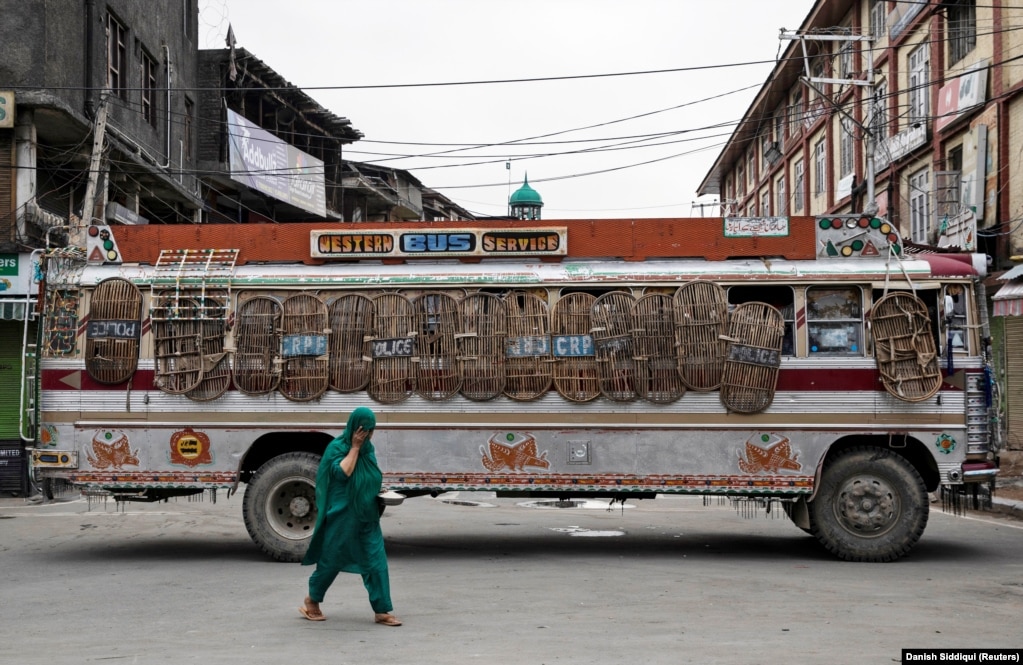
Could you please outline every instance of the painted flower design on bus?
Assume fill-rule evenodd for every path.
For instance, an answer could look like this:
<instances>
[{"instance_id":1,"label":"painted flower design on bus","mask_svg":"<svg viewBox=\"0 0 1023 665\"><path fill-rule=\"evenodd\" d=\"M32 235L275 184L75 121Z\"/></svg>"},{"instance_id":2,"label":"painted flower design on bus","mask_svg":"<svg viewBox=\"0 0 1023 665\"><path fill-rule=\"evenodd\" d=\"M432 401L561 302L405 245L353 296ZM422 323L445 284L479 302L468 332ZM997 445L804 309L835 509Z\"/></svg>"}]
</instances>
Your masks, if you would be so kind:
<instances>
[{"instance_id":1,"label":"painted flower design on bus","mask_svg":"<svg viewBox=\"0 0 1023 665\"><path fill-rule=\"evenodd\" d=\"M949 454L954 451L956 447L956 443L955 439L945 432L936 438L935 446L939 452L945 454Z\"/></svg>"},{"instance_id":2,"label":"painted flower design on bus","mask_svg":"<svg viewBox=\"0 0 1023 665\"><path fill-rule=\"evenodd\" d=\"M740 452L738 462L739 468L745 473L751 474L762 473L779 473L782 469L798 471L803 467L797 460L798 453L793 452L789 438L774 433L768 434L764 433L750 438L745 444L745 456Z\"/></svg>"},{"instance_id":3,"label":"painted flower design on bus","mask_svg":"<svg viewBox=\"0 0 1023 665\"><path fill-rule=\"evenodd\" d=\"M138 448L132 451L127 435L120 431L107 430L96 433L91 442L92 452L86 451L87 459L92 466L99 469L115 468L120 469L126 466L138 466L140 462L138 455Z\"/></svg>"},{"instance_id":4,"label":"painted flower design on bus","mask_svg":"<svg viewBox=\"0 0 1023 665\"><path fill-rule=\"evenodd\" d=\"M527 434L506 433L493 435L488 442L489 450L481 446L482 462L485 468L492 472L503 470L520 471L525 471L527 467L548 469L550 465L546 451L538 455L537 444L535 438Z\"/></svg>"}]
</instances>

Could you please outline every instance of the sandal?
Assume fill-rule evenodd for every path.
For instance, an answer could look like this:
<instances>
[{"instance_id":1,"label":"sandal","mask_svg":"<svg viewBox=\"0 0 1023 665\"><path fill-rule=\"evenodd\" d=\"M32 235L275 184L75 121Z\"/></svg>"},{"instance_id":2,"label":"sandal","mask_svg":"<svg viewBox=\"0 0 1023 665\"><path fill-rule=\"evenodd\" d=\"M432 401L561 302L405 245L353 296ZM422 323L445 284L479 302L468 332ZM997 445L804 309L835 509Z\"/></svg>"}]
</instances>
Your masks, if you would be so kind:
<instances>
[{"instance_id":1,"label":"sandal","mask_svg":"<svg viewBox=\"0 0 1023 665\"><path fill-rule=\"evenodd\" d=\"M325 621L326 617L321 612L318 607L314 608L310 608L307 604L305 604L297 609L307 620L314 621Z\"/></svg>"},{"instance_id":2,"label":"sandal","mask_svg":"<svg viewBox=\"0 0 1023 665\"><path fill-rule=\"evenodd\" d=\"M383 625L396 627L402 625L402 623L398 618L391 614L387 613L377 613L374 618L375 622Z\"/></svg>"}]
</instances>

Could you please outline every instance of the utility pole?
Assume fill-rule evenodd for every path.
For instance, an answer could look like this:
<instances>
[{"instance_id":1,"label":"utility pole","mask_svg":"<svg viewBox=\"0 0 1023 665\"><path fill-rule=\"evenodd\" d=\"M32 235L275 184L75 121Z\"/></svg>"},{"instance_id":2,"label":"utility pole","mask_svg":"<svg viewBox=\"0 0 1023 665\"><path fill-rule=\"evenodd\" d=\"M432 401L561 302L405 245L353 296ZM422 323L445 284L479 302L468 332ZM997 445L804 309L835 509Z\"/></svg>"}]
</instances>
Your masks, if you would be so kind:
<instances>
[{"instance_id":1,"label":"utility pole","mask_svg":"<svg viewBox=\"0 0 1023 665\"><path fill-rule=\"evenodd\" d=\"M704 217L704 208L715 208L720 206L722 204L720 202L700 203L693 201L691 204L691 212L693 208L698 208L700 212L700 218Z\"/></svg>"},{"instance_id":2,"label":"utility pole","mask_svg":"<svg viewBox=\"0 0 1023 665\"><path fill-rule=\"evenodd\" d=\"M876 139L868 121L874 117L874 104L875 76L872 47L873 37L849 34L798 34L794 31L787 31L783 28L780 35L780 40L799 41L802 49L805 72L804 83L823 97L823 92L815 84L855 85L865 88L868 96L867 114L868 124L860 123L846 113L845 115L858 124L863 131L865 138L865 171L866 203L862 212L871 216L877 213L878 207L876 203L875 184L875 163L874 154L876 147ZM864 79L816 77L811 72L811 56L806 44L808 41L821 42L856 42L866 44L865 52L867 61L866 75ZM832 106L840 109L833 101Z\"/></svg>"},{"instance_id":3,"label":"utility pole","mask_svg":"<svg viewBox=\"0 0 1023 665\"><path fill-rule=\"evenodd\" d=\"M85 248L86 244L86 228L92 225L94 212L97 185L101 169L105 130L108 108L108 90L102 95L95 123L91 157L85 195L84 194L81 216L79 222L73 227L69 244L72 246Z\"/></svg>"}]
</instances>

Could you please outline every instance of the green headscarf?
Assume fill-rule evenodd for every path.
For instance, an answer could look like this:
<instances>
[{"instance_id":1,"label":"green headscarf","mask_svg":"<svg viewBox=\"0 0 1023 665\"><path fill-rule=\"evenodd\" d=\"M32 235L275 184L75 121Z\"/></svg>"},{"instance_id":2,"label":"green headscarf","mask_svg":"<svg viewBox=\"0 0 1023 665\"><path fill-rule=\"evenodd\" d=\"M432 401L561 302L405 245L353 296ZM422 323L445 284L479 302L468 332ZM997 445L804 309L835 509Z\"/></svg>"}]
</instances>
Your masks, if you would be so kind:
<instances>
[{"instance_id":1,"label":"green headscarf","mask_svg":"<svg viewBox=\"0 0 1023 665\"><path fill-rule=\"evenodd\" d=\"M355 466L349 478L347 487L350 501L356 516L360 521L370 522L379 520L379 510L376 498L380 491L382 483L382 474L377 463L372 443L368 437L363 443ZM349 415L345 431L330 444L328 451L336 446L339 457L343 458L350 451L354 434L360 427L368 432L376 428L376 418L372 410L366 407L358 407ZM327 488L330 481L330 471L329 464L321 464L317 476L317 507L321 515L326 515L326 506ZM334 456L325 454L325 460Z\"/></svg>"}]
</instances>

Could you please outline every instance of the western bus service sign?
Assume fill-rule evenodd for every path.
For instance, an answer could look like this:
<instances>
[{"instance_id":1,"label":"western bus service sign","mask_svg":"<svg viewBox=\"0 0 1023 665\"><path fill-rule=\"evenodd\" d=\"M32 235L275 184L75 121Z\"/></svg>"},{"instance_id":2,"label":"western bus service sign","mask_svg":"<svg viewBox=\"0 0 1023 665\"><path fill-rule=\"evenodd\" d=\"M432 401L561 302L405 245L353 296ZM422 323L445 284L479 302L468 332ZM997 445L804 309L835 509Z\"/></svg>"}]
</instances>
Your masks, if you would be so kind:
<instances>
[{"instance_id":1,"label":"western bus service sign","mask_svg":"<svg viewBox=\"0 0 1023 665\"><path fill-rule=\"evenodd\" d=\"M310 256L315 258L334 259L433 257L482 257L563 256L567 254L567 227L549 227L541 229L514 228L504 229L465 228L437 230L427 229L422 230L406 229L393 230L381 229L367 229L356 231L331 231L317 230L311 232Z\"/></svg>"}]
</instances>

